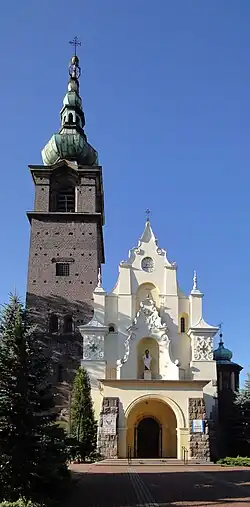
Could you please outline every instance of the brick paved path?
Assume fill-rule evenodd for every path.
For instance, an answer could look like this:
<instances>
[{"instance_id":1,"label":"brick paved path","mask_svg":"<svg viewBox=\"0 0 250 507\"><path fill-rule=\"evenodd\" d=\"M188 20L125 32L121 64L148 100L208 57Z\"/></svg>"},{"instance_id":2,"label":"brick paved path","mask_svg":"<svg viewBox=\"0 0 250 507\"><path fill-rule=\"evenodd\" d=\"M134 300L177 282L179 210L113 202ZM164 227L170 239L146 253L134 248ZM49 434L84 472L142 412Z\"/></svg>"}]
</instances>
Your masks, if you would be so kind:
<instances>
[{"instance_id":1,"label":"brick paved path","mask_svg":"<svg viewBox=\"0 0 250 507\"><path fill-rule=\"evenodd\" d=\"M226 507L250 507L250 469L244 468L227 468L211 465L201 466L197 465L177 466L120 466L104 466L98 464L94 465L72 465L72 470L75 481L75 486L67 507L177 507L203 507L207 506Z\"/></svg>"}]
</instances>

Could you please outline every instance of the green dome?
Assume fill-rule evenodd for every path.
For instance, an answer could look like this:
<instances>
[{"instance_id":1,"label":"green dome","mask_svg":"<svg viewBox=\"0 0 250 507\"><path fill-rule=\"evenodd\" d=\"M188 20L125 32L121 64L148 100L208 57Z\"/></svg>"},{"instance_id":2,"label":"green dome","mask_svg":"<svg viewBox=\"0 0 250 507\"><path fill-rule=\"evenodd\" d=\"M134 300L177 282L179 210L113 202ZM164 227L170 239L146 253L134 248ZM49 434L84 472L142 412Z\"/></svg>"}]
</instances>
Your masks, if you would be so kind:
<instances>
[{"instance_id":1,"label":"green dome","mask_svg":"<svg viewBox=\"0 0 250 507\"><path fill-rule=\"evenodd\" d=\"M222 340L222 336L221 335L218 348L214 351L214 360L216 360L216 362L221 362L221 361L225 362L230 362L232 358L233 355L231 351L228 349L224 347L224 344Z\"/></svg>"},{"instance_id":2,"label":"green dome","mask_svg":"<svg viewBox=\"0 0 250 507\"><path fill-rule=\"evenodd\" d=\"M86 140L85 136L75 131L70 132L67 130L53 135L42 151L42 157L44 165L52 165L56 163L61 159L76 161L81 165L91 165L98 164L98 155L97 153Z\"/></svg>"},{"instance_id":3,"label":"green dome","mask_svg":"<svg viewBox=\"0 0 250 507\"><path fill-rule=\"evenodd\" d=\"M78 79L80 75L79 59L76 55L72 57L69 70L70 78L68 84L68 90L63 101L63 107L60 113L61 119L61 126L59 131L53 135L42 151L42 157L44 165L52 165L63 159L76 162L80 165L98 165L98 155L95 149L88 143L86 134L84 133L85 119L84 112L82 108L82 100L79 93L79 83Z\"/></svg>"}]
</instances>

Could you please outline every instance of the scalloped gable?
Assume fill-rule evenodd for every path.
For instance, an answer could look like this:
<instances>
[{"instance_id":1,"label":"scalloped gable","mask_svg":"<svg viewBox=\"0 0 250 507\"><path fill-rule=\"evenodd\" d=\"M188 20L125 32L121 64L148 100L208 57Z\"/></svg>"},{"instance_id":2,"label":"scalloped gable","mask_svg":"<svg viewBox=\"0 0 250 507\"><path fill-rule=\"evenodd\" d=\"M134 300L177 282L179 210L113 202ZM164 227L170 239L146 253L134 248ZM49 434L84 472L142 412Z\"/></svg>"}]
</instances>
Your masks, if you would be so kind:
<instances>
[{"instance_id":1,"label":"scalloped gable","mask_svg":"<svg viewBox=\"0 0 250 507\"><path fill-rule=\"evenodd\" d=\"M138 242L138 246L129 250L129 255L127 261L121 261L120 266L124 267L132 265L137 255L158 255L164 258L165 265L169 267L176 268L176 263L174 262L171 263L167 258L166 250L163 249L158 246L158 241L155 236L151 227L151 223L147 219L143 233Z\"/></svg>"}]
</instances>

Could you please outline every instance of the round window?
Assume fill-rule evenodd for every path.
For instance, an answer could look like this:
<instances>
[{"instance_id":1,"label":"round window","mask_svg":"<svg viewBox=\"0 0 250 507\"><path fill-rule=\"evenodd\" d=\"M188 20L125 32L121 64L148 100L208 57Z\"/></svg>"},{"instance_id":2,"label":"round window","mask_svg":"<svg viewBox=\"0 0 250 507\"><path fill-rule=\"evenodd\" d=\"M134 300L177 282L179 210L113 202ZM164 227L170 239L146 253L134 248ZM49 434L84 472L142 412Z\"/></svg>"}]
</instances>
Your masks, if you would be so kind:
<instances>
[{"instance_id":1,"label":"round window","mask_svg":"<svg viewBox=\"0 0 250 507\"><path fill-rule=\"evenodd\" d=\"M151 272L153 271L155 266L154 263L153 259L149 257L145 257L142 261L141 266L143 270L147 272Z\"/></svg>"}]
</instances>

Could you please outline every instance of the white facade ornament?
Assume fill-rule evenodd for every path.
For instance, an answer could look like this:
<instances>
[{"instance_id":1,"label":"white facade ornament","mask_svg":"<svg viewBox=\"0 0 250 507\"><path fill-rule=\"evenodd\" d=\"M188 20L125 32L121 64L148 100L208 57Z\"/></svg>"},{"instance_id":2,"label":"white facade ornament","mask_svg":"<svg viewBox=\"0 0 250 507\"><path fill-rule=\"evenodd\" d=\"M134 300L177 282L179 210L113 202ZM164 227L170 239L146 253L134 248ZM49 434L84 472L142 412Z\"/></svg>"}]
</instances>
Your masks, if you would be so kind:
<instances>
[{"instance_id":1,"label":"white facade ornament","mask_svg":"<svg viewBox=\"0 0 250 507\"><path fill-rule=\"evenodd\" d=\"M133 321L133 326L137 326L138 321L142 315L143 319L144 318L149 330L158 329L164 329L164 331L167 327L166 324L162 324L162 321L155 304L148 296L145 300L140 303L140 308L136 315L136 316Z\"/></svg>"},{"instance_id":2,"label":"white facade ornament","mask_svg":"<svg viewBox=\"0 0 250 507\"><path fill-rule=\"evenodd\" d=\"M94 334L90 335L88 334L84 334L83 337L83 360L103 360L104 358L104 336L102 335L98 335Z\"/></svg>"},{"instance_id":3,"label":"white facade ornament","mask_svg":"<svg viewBox=\"0 0 250 507\"><path fill-rule=\"evenodd\" d=\"M160 340L166 344L167 348L169 348L170 342L169 336L165 333L161 336Z\"/></svg>"},{"instance_id":4,"label":"white facade ornament","mask_svg":"<svg viewBox=\"0 0 250 507\"><path fill-rule=\"evenodd\" d=\"M193 350L193 360L196 361L212 361L213 359L213 338L211 337L206 337L196 336L194 337Z\"/></svg>"},{"instance_id":5,"label":"white facade ornament","mask_svg":"<svg viewBox=\"0 0 250 507\"><path fill-rule=\"evenodd\" d=\"M161 248L157 248L157 254L160 255L164 255L162 256L166 255L166 250L165 250Z\"/></svg>"},{"instance_id":6,"label":"white facade ornament","mask_svg":"<svg viewBox=\"0 0 250 507\"><path fill-rule=\"evenodd\" d=\"M117 367L120 368L121 368L122 365L127 362L129 356L130 346L130 341L134 339L135 338L135 334L132 332L130 332L130 333L127 337L124 343L124 346L125 350L123 358L121 360L117 360Z\"/></svg>"}]
</instances>

